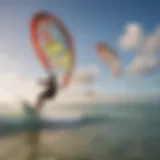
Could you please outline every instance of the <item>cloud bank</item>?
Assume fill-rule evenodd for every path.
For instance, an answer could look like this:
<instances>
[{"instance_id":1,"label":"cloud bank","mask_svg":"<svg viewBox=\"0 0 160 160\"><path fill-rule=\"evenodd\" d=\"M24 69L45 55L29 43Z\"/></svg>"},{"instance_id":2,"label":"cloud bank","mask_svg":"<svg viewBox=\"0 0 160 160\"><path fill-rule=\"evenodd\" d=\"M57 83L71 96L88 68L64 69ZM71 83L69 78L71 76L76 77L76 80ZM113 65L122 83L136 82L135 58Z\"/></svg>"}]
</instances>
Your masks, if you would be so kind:
<instances>
[{"instance_id":1,"label":"cloud bank","mask_svg":"<svg viewBox=\"0 0 160 160\"><path fill-rule=\"evenodd\" d=\"M32 101L33 101L35 96L39 89L34 80L28 77L27 77L23 74L24 72L22 63L17 59L10 56L6 54L1 54L0 57L0 62L2 62L0 66L0 89L0 102L14 103L17 100L22 98L25 99L29 99Z\"/></svg>"},{"instance_id":2,"label":"cloud bank","mask_svg":"<svg viewBox=\"0 0 160 160\"><path fill-rule=\"evenodd\" d=\"M0 62L2 62L0 66L0 72L1 70L0 79L0 102L3 102L11 104L18 103L22 100L27 100L32 103L34 104L39 93L43 88L37 84L37 83L36 79L31 79L33 78L27 77L24 73L23 75L24 71L23 63L17 59L10 56L6 54L1 54L0 57ZM65 89L60 91L57 97L55 102L60 103L60 102L64 103L71 102L75 102L86 101L90 98L86 96L86 92L84 91L79 92L76 88L81 86L92 85L95 81L99 72L99 70L97 66L93 65L91 65L74 73L73 77L73 81L69 87Z\"/></svg>"},{"instance_id":3,"label":"cloud bank","mask_svg":"<svg viewBox=\"0 0 160 160\"><path fill-rule=\"evenodd\" d=\"M140 75L144 75L148 74L152 72L158 67L159 63L158 59L155 56L151 55L137 55L134 60L130 63L126 69L126 72L130 74Z\"/></svg>"},{"instance_id":4,"label":"cloud bank","mask_svg":"<svg viewBox=\"0 0 160 160\"><path fill-rule=\"evenodd\" d=\"M150 34L145 35L145 33L141 26L137 23L129 23L131 24L127 24L124 32L120 39L120 44L121 48L125 51L129 51L133 50L133 49L137 51L135 55L135 57L126 68L125 71L126 73L139 75L143 76L143 75L151 73L155 71L159 66L160 65L159 60L157 56L157 54L160 50L160 26L156 27Z\"/></svg>"},{"instance_id":5,"label":"cloud bank","mask_svg":"<svg viewBox=\"0 0 160 160\"><path fill-rule=\"evenodd\" d=\"M125 30L123 34L120 37L120 45L122 49L126 51L134 49L139 45L142 40L143 36L143 31L141 27L138 23L129 23L131 24L127 24L125 27Z\"/></svg>"},{"instance_id":6,"label":"cloud bank","mask_svg":"<svg viewBox=\"0 0 160 160\"><path fill-rule=\"evenodd\" d=\"M76 72L75 73L73 77L73 81L72 82L73 84L82 85L90 85L94 83L97 78L97 77L99 73L99 68L97 66L93 65L92 65L88 67L80 70Z\"/></svg>"}]
</instances>

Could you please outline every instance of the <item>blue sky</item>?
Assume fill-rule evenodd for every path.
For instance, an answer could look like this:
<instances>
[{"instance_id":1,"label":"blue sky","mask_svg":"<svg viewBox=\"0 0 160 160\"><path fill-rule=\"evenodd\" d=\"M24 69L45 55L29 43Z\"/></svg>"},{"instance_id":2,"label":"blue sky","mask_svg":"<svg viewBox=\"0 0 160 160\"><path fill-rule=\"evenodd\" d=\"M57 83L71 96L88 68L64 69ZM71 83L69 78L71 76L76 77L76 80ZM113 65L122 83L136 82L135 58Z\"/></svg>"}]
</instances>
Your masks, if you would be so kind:
<instances>
[{"instance_id":1,"label":"blue sky","mask_svg":"<svg viewBox=\"0 0 160 160\"><path fill-rule=\"evenodd\" d=\"M91 65L97 65L102 73L99 77L96 85L109 91L125 90L126 89L132 90L134 78L124 75L117 81L115 81L106 66L97 55L94 47L97 42L102 41L109 43L112 47L116 49L122 60L122 66L124 67L129 64L136 55L133 51L123 52L118 44L118 40L123 33L126 24L135 22L139 24L143 27L145 34L152 32L160 23L159 14L160 16L160 2L157 0L136 0L132 1L126 0L117 1L113 0L80 0L82 1L74 0L38 0L22 2L19 2L15 0L14 3L10 1L0 1L0 16L1 22L0 39L2 43L0 45L0 51L4 54L9 54L14 57L22 59L25 67L24 72L28 75L35 77L44 75L44 72L35 55L32 44L30 40L30 32L29 25L33 14L38 11L50 11L63 21L71 33L75 41L76 53L76 67L79 68ZM159 89L159 84L151 81L151 80L155 74L151 74L152 77L147 77L139 84L134 84L134 90L141 90L145 89L154 90ZM156 74L160 74L157 71Z\"/></svg>"}]
</instances>

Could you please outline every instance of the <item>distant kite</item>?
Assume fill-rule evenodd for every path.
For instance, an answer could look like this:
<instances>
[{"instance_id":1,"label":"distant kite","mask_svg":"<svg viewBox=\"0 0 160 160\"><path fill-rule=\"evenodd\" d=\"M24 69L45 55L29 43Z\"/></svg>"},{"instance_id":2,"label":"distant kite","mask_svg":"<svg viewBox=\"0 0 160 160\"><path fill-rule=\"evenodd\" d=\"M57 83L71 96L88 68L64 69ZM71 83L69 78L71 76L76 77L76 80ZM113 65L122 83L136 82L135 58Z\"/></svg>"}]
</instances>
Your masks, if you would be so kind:
<instances>
[{"instance_id":1,"label":"distant kite","mask_svg":"<svg viewBox=\"0 0 160 160\"><path fill-rule=\"evenodd\" d=\"M96 50L98 54L106 64L112 71L113 77L116 79L118 79L121 74L121 68L120 59L118 55L108 44L104 43L98 43L96 46Z\"/></svg>"}]
</instances>

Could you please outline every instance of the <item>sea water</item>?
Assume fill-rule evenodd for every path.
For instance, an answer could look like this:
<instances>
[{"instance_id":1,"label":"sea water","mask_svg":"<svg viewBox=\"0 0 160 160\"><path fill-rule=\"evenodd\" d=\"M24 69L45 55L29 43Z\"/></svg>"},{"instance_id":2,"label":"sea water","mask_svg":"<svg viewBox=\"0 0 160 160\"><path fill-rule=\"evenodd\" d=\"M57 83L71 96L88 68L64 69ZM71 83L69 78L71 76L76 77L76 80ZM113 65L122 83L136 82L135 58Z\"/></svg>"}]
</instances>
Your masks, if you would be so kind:
<instances>
[{"instance_id":1,"label":"sea water","mask_svg":"<svg viewBox=\"0 0 160 160\"><path fill-rule=\"evenodd\" d=\"M87 105L82 104L72 105L61 107L57 107L53 108L53 112L58 112L60 109L65 114L78 113L88 115L100 115L108 117L108 120L104 123L90 126L86 126L79 128L67 129L59 131L51 131L49 132L45 131L41 134L37 133L28 133L18 134L14 136L3 139L1 139L0 146L1 147L0 154L0 160L26 160L46 160L50 159L63 160L121 160L160 160L160 105L157 103L145 103L137 104L133 103L131 104L85 104Z\"/></svg>"}]
</instances>

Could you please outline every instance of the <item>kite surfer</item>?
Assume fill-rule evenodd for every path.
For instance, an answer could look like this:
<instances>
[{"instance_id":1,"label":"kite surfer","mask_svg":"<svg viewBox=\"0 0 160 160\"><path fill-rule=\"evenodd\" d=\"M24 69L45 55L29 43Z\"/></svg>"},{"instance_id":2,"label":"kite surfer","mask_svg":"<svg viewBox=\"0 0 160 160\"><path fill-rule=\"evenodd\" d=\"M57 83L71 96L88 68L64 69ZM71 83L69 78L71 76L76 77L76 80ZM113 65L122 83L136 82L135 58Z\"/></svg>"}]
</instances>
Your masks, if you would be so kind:
<instances>
[{"instance_id":1,"label":"kite surfer","mask_svg":"<svg viewBox=\"0 0 160 160\"><path fill-rule=\"evenodd\" d=\"M33 46L36 52L37 57L40 61L42 65L46 72L49 72L49 76L49 77L40 82L44 87L44 91L39 94L36 101L35 108L39 111L43 106L46 101L55 97L57 94L59 87L63 88L67 86L69 84L73 70L74 56L74 48L72 38L70 34L64 25L60 21L60 20L50 13L43 12L39 12L35 14L36 15L32 18L31 27L31 36L33 44ZM59 74L59 70L62 74L62 81L60 85L58 82L58 77L50 73L50 72L55 71L55 73ZM31 112L32 114L32 109Z\"/></svg>"},{"instance_id":2,"label":"kite surfer","mask_svg":"<svg viewBox=\"0 0 160 160\"><path fill-rule=\"evenodd\" d=\"M45 88L40 94L38 97L36 107L37 110L39 111L42 107L45 101L49 100L50 99L55 97L57 93L58 89L58 85L57 78L54 74L49 74L48 78L40 81L40 84L44 86L45 86Z\"/></svg>"}]
</instances>

